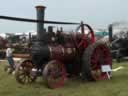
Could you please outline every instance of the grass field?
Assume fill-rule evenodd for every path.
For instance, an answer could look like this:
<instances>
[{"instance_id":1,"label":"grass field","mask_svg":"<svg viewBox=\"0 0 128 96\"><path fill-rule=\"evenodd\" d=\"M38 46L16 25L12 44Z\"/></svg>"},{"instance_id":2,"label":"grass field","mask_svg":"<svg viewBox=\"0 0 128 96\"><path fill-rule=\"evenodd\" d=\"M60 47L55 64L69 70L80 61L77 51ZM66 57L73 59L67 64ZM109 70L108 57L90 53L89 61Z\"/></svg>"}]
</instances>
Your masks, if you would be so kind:
<instances>
[{"instance_id":1,"label":"grass field","mask_svg":"<svg viewBox=\"0 0 128 96\"><path fill-rule=\"evenodd\" d=\"M128 62L124 62L116 64L116 63L113 64L113 68L118 68L116 67L123 66L124 68L125 69L121 69L117 71L112 74L113 76L111 80L100 81L96 82L82 82L79 80L68 80L63 88L55 89L49 89L45 86L43 81L41 77L39 77L36 83L29 85L21 85L16 82L14 76L12 75L10 75L5 72L4 71L4 67L6 63L7 62L0 62L0 96L128 96Z\"/></svg>"}]
</instances>

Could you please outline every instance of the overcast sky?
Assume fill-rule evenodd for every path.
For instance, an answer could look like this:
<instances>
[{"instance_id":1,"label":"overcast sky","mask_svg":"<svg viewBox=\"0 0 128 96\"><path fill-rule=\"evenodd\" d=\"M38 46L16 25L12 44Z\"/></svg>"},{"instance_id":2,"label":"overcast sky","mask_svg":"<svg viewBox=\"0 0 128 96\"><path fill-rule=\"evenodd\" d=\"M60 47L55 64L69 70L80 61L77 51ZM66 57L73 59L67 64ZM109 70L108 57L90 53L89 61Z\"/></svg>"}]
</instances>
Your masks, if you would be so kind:
<instances>
[{"instance_id":1,"label":"overcast sky","mask_svg":"<svg viewBox=\"0 0 128 96\"><path fill-rule=\"evenodd\" d=\"M19 17L32 18L36 18L36 13L35 6L38 5L43 5L47 7L45 11L45 20L49 20L66 21L80 22L82 20L86 23L90 24L93 28L106 28L110 23L118 21L128 21L128 11L127 13L128 5L128 0L1 0L0 3L0 15L14 16ZM14 22L10 21L0 20L0 32L25 32L31 30L36 30L36 28L35 24L28 23Z\"/></svg>"}]
</instances>

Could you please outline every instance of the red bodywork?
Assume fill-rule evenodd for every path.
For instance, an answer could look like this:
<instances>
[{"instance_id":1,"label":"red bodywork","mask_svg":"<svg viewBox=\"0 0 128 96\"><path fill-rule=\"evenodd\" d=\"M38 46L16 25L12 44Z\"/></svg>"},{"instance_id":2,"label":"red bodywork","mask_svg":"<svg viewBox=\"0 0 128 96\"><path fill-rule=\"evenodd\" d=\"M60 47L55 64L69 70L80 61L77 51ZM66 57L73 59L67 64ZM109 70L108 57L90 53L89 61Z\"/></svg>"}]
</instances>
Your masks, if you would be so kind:
<instances>
[{"instance_id":1,"label":"red bodywork","mask_svg":"<svg viewBox=\"0 0 128 96\"><path fill-rule=\"evenodd\" d=\"M90 26L86 24L87 25L81 24L81 28L80 26L81 30L80 28L81 33L76 32L76 33L67 34L65 33L61 33L61 35L62 35L64 39L64 43L62 44L55 44L57 43L53 44L53 42L50 46L49 44L50 55L50 59L57 60L65 62L73 61L75 60L73 60L76 55L78 55L77 53L77 52L81 53L79 55L82 55L84 50L89 46L87 45L94 43L95 41L94 33ZM85 28L85 26L89 29L89 33L87 35L85 32L84 26Z\"/></svg>"}]
</instances>

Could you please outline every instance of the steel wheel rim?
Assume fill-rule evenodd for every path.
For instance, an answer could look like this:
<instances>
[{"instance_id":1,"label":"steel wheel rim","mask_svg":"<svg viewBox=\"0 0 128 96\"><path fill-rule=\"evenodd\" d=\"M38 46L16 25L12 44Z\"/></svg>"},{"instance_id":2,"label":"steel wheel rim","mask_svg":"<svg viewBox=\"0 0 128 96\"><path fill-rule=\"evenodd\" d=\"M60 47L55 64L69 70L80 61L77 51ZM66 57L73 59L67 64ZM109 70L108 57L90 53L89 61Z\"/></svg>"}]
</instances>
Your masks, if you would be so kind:
<instances>
[{"instance_id":1,"label":"steel wheel rim","mask_svg":"<svg viewBox=\"0 0 128 96\"><path fill-rule=\"evenodd\" d=\"M108 47L107 49L105 45L99 45L101 46L97 46L93 52L91 58L91 74L94 80L103 80L108 79L108 77L107 73L103 72L102 73L101 66L104 65L110 65L111 69L112 67L112 62L111 64L112 61L110 53ZM111 73L112 72L109 72L109 76Z\"/></svg>"},{"instance_id":2,"label":"steel wheel rim","mask_svg":"<svg viewBox=\"0 0 128 96\"><path fill-rule=\"evenodd\" d=\"M46 78L48 86L53 89L62 87L64 84L64 83L66 76L66 72L64 66L61 62L57 61L52 61L54 62L49 63L47 73L47 77Z\"/></svg>"}]
</instances>

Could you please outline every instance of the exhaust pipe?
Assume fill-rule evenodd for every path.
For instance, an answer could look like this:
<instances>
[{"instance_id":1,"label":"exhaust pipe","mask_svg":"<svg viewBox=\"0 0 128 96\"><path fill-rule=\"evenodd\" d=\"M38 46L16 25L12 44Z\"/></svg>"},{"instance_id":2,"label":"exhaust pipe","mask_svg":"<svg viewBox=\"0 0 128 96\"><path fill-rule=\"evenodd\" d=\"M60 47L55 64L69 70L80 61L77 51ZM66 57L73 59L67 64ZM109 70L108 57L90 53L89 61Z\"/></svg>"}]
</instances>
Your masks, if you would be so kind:
<instances>
[{"instance_id":1,"label":"exhaust pipe","mask_svg":"<svg viewBox=\"0 0 128 96\"><path fill-rule=\"evenodd\" d=\"M111 23L108 27L109 35L109 42L112 42L113 38L113 25Z\"/></svg>"}]
</instances>

